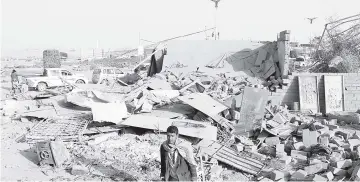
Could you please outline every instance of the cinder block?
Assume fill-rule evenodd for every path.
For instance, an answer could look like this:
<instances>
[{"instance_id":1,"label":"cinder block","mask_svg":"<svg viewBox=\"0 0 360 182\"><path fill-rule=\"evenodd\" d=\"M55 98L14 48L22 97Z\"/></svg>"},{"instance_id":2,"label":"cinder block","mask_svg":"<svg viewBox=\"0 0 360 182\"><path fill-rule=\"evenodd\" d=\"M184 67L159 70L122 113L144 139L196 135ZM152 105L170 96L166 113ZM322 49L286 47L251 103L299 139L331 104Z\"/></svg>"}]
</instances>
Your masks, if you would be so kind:
<instances>
[{"instance_id":1,"label":"cinder block","mask_svg":"<svg viewBox=\"0 0 360 182\"><path fill-rule=\"evenodd\" d=\"M308 153L303 151L291 150L291 157L296 158L294 159L307 160Z\"/></svg>"},{"instance_id":2,"label":"cinder block","mask_svg":"<svg viewBox=\"0 0 360 182\"><path fill-rule=\"evenodd\" d=\"M331 166L337 168L341 169L345 169L351 167L352 165L353 164L351 159L348 159L340 161L332 163L331 162Z\"/></svg>"},{"instance_id":3,"label":"cinder block","mask_svg":"<svg viewBox=\"0 0 360 182\"><path fill-rule=\"evenodd\" d=\"M307 172L303 170L299 170L295 172L294 172L291 177L291 180L304 180L307 175Z\"/></svg>"},{"instance_id":4,"label":"cinder block","mask_svg":"<svg viewBox=\"0 0 360 182\"><path fill-rule=\"evenodd\" d=\"M305 146L305 147L309 147L313 145L316 145L317 144L317 140L318 134L316 131L310 131L309 129L305 129L304 131L303 129L303 142Z\"/></svg>"},{"instance_id":5,"label":"cinder block","mask_svg":"<svg viewBox=\"0 0 360 182\"><path fill-rule=\"evenodd\" d=\"M336 176L345 176L347 173L347 171L342 169L331 167L330 168L331 172Z\"/></svg>"},{"instance_id":6,"label":"cinder block","mask_svg":"<svg viewBox=\"0 0 360 182\"><path fill-rule=\"evenodd\" d=\"M309 174L315 174L321 172L326 171L328 167L328 164L326 163L318 163L313 165L307 166L303 169Z\"/></svg>"},{"instance_id":7,"label":"cinder block","mask_svg":"<svg viewBox=\"0 0 360 182\"><path fill-rule=\"evenodd\" d=\"M285 164L286 165L290 164L292 159L290 156L286 156L286 153L284 157L283 155L279 160L281 162Z\"/></svg>"},{"instance_id":8,"label":"cinder block","mask_svg":"<svg viewBox=\"0 0 360 182\"><path fill-rule=\"evenodd\" d=\"M293 145L296 150L299 150L305 148L304 144L302 143L304 142L296 142L298 143L294 143Z\"/></svg>"},{"instance_id":9,"label":"cinder block","mask_svg":"<svg viewBox=\"0 0 360 182\"><path fill-rule=\"evenodd\" d=\"M271 179L276 181L282 179L283 179L290 174L287 172L275 170L273 171L272 172L270 176L272 177L270 177Z\"/></svg>"},{"instance_id":10,"label":"cinder block","mask_svg":"<svg viewBox=\"0 0 360 182\"><path fill-rule=\"evenodd\" d=\"M328 181L332 181L334 178L334 176L332 172L328 172L324 174L324 177L326 177Z\"/></svg>"},{"instance_id":11,"label":"cinder block","mask_svg":"<svg viewBox=\"0 0 360 182\"><path fill-rule=\"evenodd\" d=\"M280 143L280 141L279 137L269 137L265 139L265 143L269 146L274 146Z\"/></svg>"}]
</instances>

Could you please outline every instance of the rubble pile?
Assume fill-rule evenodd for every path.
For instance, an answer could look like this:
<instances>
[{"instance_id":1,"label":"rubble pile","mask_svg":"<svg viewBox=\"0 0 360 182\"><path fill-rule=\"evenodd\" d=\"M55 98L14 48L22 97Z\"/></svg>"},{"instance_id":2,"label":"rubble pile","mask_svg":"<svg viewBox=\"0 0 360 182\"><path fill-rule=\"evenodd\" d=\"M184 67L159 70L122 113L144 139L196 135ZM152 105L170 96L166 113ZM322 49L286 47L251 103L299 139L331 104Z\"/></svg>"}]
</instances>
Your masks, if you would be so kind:
<instances>
[{"instance_id":1,"label":"rubble pile","mask_svg":"<svg viewBox=\"0 0 360 182\"><path fill-rule=\"evenodd\" d=\"M192 144L198 172L198 179L205 181L240 180L281 181L324 181L359 180L360 163L358 162L360 141L360 133L341 127L341 125L359 124L356 119L359 114L353 112L352 117L344 117L340 114L327 117L320 117L288 110L287 106L272 105L268 98L269 92L280 88L288 83L285 78L271 76L267 82L255 78L242 76L230 76L225 74L211 75L197 71L186 74L177 74L168 69L152 77L142 77L133 84L125 85L115 81L107 86L69 85L73 89L57 90L47 90L46 95L37 95L21 102L21 107L14 107L21 101L7 101L3 107L3 114L27 122L37 123L16 141L35 144L41 165L53 164L68 169L70 173L84 180L99 179L124 180L160 180L160 144L167 139L164 134L169 126L174 125L178 127L181 140ZM225 175L235 171L240 171L237 178ZM55 151L51 158L45 158L45 151ZM59 154L68 152L69 156L65 159Z\"/></svg>"}]
</instances>

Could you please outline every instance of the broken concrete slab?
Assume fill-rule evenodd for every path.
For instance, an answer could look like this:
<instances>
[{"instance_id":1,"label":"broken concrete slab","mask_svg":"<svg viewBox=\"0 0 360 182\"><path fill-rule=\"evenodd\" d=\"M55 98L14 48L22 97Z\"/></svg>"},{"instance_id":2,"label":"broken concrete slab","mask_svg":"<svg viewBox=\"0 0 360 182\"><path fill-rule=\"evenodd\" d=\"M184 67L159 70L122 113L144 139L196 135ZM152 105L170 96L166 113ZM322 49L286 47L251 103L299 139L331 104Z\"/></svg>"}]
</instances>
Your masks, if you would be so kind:
<instances>
[{"instance_id":1,"label":"broken concrete slab","mask_svg":"<svg viewBox=\"0 0 360 182\"><path fill-rule=\"evenodd\" d=\"M274 146L280 143L280 141L279 137L268 137L265 139L265 143L269 146Z\"/></svg>"},{"instance_id":2,"label":"broken concrete slab","mask_svg":"<svg viewBox=\"0 0 360 182\"><path fill-rule=\"evenodd\" d=\"M318 163L313 165L307 166L303 169L309 174L314 174L325 171L328 169L329 164L327 163Z\"/></svg>"},{"instance_id":3,"label":"broken concrete slab","mask_svg":"<svg viewBox=\"0 0 360 182\"><path fill-rule=\"evenodd\" d=\"M166 130L169 126L173 125L177 126L179 130L179 134L183 135L188 136L204 139L216 140L217 136L217 128L213 126L209 123L200 122L192 120L178 119L173 119L163 118L150 116L134 115L133 115L129 117L129 118L119 124L123 125L142 128L161 131L162 132L166 132Z\"/></svg>"},{"instance_id":4,"label":"broken concrete slab","mask_svg":"<svg viewBox=\"0 0 360 182\"><path fill-rule=\"evenodd\" d=\"M332 163L331 162L331 166L336 167L334 168L345 169L351 167L352 165L353 164L351 159L347 159L345 160L339 161Z\"/></svg>"},{"instance_id":5,"label":"broken concrete slab","mask_svg":"<svg viewBox=\"0 0 360 182\"><path fill-rule=\"evenodd\" d=\"M331 172L336 176L345 176L347 173L347 171L339 168L331 167L330 168Z\"/></svg>"},{"instance_id":6,"label":"broken concrete slab","mask_svg":"<svg viewBox=\"0 0 360 182\"><path fill-rule=\"evenodd\" d=\"M207 94L199 93L194 93L187 95L178 97L178 99L191 106L199 110L205 114L211 117L218 115L221 112L229 108L226 107L226 106L215 100L208 95Z\"/></svg>"},{"instance_id":7,"label":"broken concrete slab","mask_svg":"<svg viewBox=\"0 0 360 182\"><path fill-rule=\"evenodd\" d=\"M337 121L343 121L347 123L348 124L359 124L360 122L360 114L353 112L347 112L343 111L345 112L334 112L328 113L328 118L331 119L337 119Z\"/></svg>"},{"instance_id":8,"label":"broken concrete slab","mask_svg":"<svg viewBox=\"0 0 360 182\"><path fill-rule=\"evenodd\" d=\"M304 180L307 175L307 172L303 170L298 170L292 174L291 179L292 180L297 180L295 181L299 180L302 181L300 180Z\"/></svg>"},{"instance_id":9,"label":"broken concrete slab","mask_svg":"<svg viewBox=\"0 0 360 182\"><path fill-rule=\"evenodd\" d=\"M85 175L90 172L89 171L89 170L86 166L82 165L73 165L71 170L71 174L74 175Z\"/></svg>"},{"instance_id":10,"label":"broken concrete slab","mask_svg":"<svg viewBox=\"0 0 360 182\"><path fill-rule=\"evenodd\" d=\"M106 121L107 122L111 122L117 124L121 122L123 118L127 118L128 116L127 108L125 104L126 103L93 103L91 106L92 113L93 117L93 120L98 122L102 122Z\"/></svg>"},{"instance_id":11,"label":"broken concrete slab","mask_svg":"<svg viewBox=\"0 0 360 182\"><path fill-rule=\"evenodd\" d=\"M323 181L327 181L327 178L324 177L316 174L313 179L313 181L318 182Z\"/></svg>"},{"instance_id":12,"label":"broken concrete slab","mask_svg":"<svg viewBox=\"0 0 360 182\"><path fill-rule=\"evenodd\" d=\"M248 131L252 130L256 119L259 118L263 118L265 111L265 107L268 99L267 99L269 95L269 91L268 90L250 87L245 87L240 113L240 117L239 121L237 125L235 125L235 134L241 135L248 132Z\"/></svg>"},{"instance_id":13,"label":"broken concrete slab","mask_svg":"<svg viewBox=\"0 0 360 182\"><path fill-rule=\"evenodd\" d=\"M255 65L260 66L263 62L264 61L265 61L267 55L267 51L261 48L260 48L258 52L257 59L256 57Z\"/></svg>"},{"instance_id":14,"label":"broken concrete slab","mask_svg":"<svg viewBox=\"0 0 360 182\"><path fill-rule=\"evenodd\" d=\"M150 88L152 90L173 90L173 89L169 83L165 80L164 80L157 78L152 78L148 83L148 88Z\"/></svg>"},{"instance_id":15,"label":"broken concrete slab","mask_svg":"<svg viewBox=\"0 0 360 182\"><path fill-rule=\"evenodd\" d=\"M328 181L332 181L334 178L334 176L332 172L327 172L324 174L323 175L327 180Z\"/></svg>"},{"instance_id":16,"label":"broken concrete slab","mask_svg":"<svg viewBox=\"0 0 360 182\"><path fill-rule=\"evenodd\" d=\"M310 131L309 129L305 129L304 131L303 129L303 135L302 133L303 138L303 142L305 147L311 147L312 145L316 145L317 143L317 139L318 135L316 131Z\"/></svg>"},{"instance_id":17,"label":"broken concrete slab","mask_svg":"<svg viewBox=\"0 0 360 182\"><path fill-rule=\"evenodd\" d=\"M270 175L270 179L274 180L275 181L276 181L286 178L290 176L289 172L281 171L277 170L273 170L275 171L272 171Z\"/></svg>"},{"instance_id":18,"label":"broken concrete slab","mask_svg":"<svg viewBox=\"0 0 360 182\"><path fill-rule=\"evenodd\" d=\"M62 164L70 159L70 154L68 150L63 142L59 140L55 140L50 142L50 146L55 163L56 166L61 166Z\"/></svg>"},{"instance_id":19,"label":"broken concrete slab","mask_svg":"<svg viewBox=\"0 0 360 182\"><path fill-rule=\"evenodd\" d=\"M307 160L308 152L293 150L291 150L291 157L296 158L294 159Z\"/></svg>"},{"instance_id":20,"label":"broken concrete slab","mask_svg":"<svg viewBox=\"0 0 360 182\"><path fill-rule=\"evenodd\" d=\"M91 140L87 141L88 146L89 145L93 145L93 146L101 143L109 139L110 138L118 136L118 132L116 131L114 132L113 132L97 135L93 137L92 138Z\"/></svg>"}]
</instances>

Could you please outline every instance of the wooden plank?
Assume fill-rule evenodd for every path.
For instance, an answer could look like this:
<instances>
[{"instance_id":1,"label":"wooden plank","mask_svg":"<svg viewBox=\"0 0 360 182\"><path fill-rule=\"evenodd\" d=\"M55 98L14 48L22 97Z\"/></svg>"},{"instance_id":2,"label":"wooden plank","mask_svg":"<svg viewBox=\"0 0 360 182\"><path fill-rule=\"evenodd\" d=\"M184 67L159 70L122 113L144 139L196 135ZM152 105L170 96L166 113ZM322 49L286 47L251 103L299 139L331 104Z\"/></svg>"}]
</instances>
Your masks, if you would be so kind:
<instances>
[{"instance_id":1,"label":"wooden plank","mask_svg":"<svg viewBox=\"0 0 360 182\"><path fill-rule=\"evenodd\" d=\"M162 118L151 116L133 115L119 124L124 125L142 128L163 131L161 132L165 132L169 126L173 125L177 126L179 130L179 134L183 135L188 136L204 139L216 140L217 136L217 128L207 123L190 120L178 119L174 119Z\"/></svg>"},{"instance_id":2,"label":"wooden plank","mask_svg":"<svg viewBox=\"0 0 360 182\"><path fill-rule=\"evenodd\" d=\"M344 96L343 89L343 76L339 75L340 76L324 76L324 80L325 98L325 112L328 113L335 111L344 111L344 101L343 94Z\"/></svg>"},{"instance_id":3,"label":"wooden plank","mask_svg":"<svg viewBox=\"0 0 360 182\"><path fill-rule=\"evenodd\" d=\"M299 94L300 106L300 110L304 111L309 110L310 110L315 113L317 113L319 110L319 104L318 83L317 76L300 76L298 77L299 87Z\"/></svg>"},{"instance_id":4,"label":"wooden plank","mask_svg":"<svg viewBox=\"0 0 360 182\"><path fill-rule=\"evenodd\" d=\"M194 93L187 95L178 97L178 99L202 112L207 115L211 117L212 116L218 115L221 112L229 108L226 107L226 106L210 97L209 95L201 93Z\"/></svg>"}]
</instances>

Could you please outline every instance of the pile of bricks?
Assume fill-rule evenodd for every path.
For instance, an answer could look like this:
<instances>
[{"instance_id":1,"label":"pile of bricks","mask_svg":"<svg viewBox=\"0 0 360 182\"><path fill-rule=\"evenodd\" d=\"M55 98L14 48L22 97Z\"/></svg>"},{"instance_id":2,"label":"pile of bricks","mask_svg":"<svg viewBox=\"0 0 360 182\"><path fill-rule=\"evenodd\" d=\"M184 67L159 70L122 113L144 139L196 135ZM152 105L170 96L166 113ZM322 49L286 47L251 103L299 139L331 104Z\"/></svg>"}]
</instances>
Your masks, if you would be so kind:
<instances>
[{"instance_id":1,"label":"pile of bricks","mask_svg":"<svg viewBox=\"0 0 360 182\"><path fill-rule=\"evenodd\" d=\"M284 169L279 169L278 167L270 165L262 171L260 176L255 180L264 181L323 181L360 180L360 161L358 160L360 155L360 132L356 131L351 132L339 127L337 119L326 119L316 120L304 116L288 114L285 110L278 112L274 114L272 109L268 109L268 113L264 116L267 118L265 129L266 137L261 133L258 138L260 142L258 151L263 154L269 156L274 160L279 161L282 165ZM269 138L268 133L274 135Z\"/></svg>"}]
</instances>

